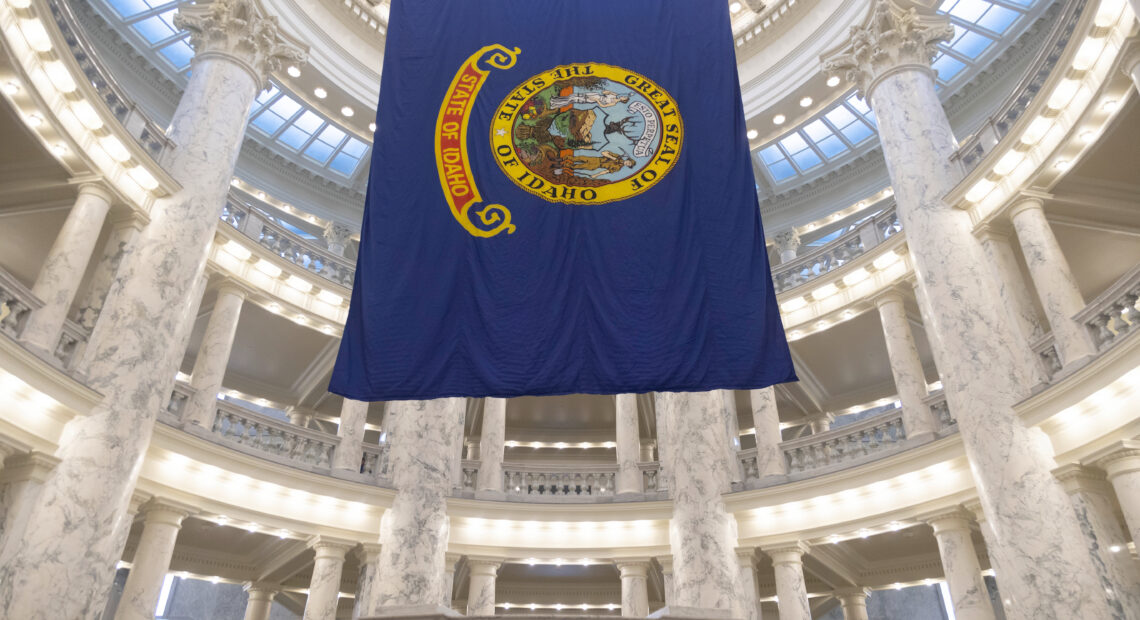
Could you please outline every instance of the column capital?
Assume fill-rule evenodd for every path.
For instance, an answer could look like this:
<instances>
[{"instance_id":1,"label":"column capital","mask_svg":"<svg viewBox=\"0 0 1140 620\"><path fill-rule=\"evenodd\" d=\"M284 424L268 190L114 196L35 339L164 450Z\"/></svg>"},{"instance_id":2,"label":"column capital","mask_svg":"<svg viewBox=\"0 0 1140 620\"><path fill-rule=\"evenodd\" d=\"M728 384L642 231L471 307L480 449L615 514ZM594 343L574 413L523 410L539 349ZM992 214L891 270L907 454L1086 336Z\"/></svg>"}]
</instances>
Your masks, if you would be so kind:
<instances>
[{"instance_id":1,"label":"column capital","mask_svg":"<svg viewBox=\"0 0 1140 620\"><path fill-rule=\"evenodd\" d=\"M646 560L616 560L615 565L619 571L621 578L632 577L647 577L650 566L650 563Z\"/></svg>"},{"instance_id":2,"label":"column capital","mask_svg":"<svg viewBox=\"0 0 1140 620\"><path fill-rule=\"evenodd\" d=\"M194 61L210 57L224 57L245 69L261 90L267 87L269 74L280 70L286 62L298 65L306 63L308 46L281 31L276 16L269 16L259 0L213 0L194 4L183 2L178 5L178 12L174 18L175 27L190 31L190 43L195 51Z\"/></svg>"},{"instance_id":3,"label":"column capital","mask_svg":"<svg viewBox=\"0 0 1140 620\"><path fill-rule=\"evenodd\" d=\"M1072 495L1080 491L1089 491L1103 494L1110 490L1105 472L1076 463L1070 463L1058 467L1053 470L1053 474L1068 494Z\"/></svg>"},{"instance_id":4,"label":"column capital","mask_svg":"<svg viewBox=\"0 0 1140 620\"><path fill-rule=\"evenodd\" d=\"M931 513L921 516L920 520L932 527L936 536L944 532L957 531L971 531L974 514L959 505L945 510Z\"/></svg>"},{"instance_id":5,"label":"column capital","mask_svg":"<svg viewBox=\"0 0 1140 620\"><path fill-rule=\"evenodd\" d=\"M244 301L248 295L248 289L241 284L228 278L221 281L217 287L217 293L220 297L223 293L238 297Z\"/></svg>"},{"instance_id":6,"label":"column capital","mask_svg":"<svg viewBox=\"0 0 1140 620\"><path fill-rule=\"evenodd\" d=\"M335 247L339 248L341 254L349 239L355 231L348 226L337 222L329 221L323 229L323 236L331 251Z\"/></svg>"},{"instance_id":7,"label":"column capital","mask_svg":"<svg viewBox=\"0 0 1140 620\"><path fill-rule=\"evenodd\" d=\"M475 556L468 556L467 564L470 570L470 575L496 577L498 571L502 564L502 560L498 558L483 557Z\"/></svg>"},{"instance_id":8,"label":"column capital","mask_svg":"<svg viewBox=\"0 0 1140 620\"><path fill-rule=\"evenodd\" d=\"M880 308L891 303L896 303L905 304L906 297L900 289L893 287L884 290L873 298L876 308Z\"/></svg>"},{"instance_id":9,"label":"column capital","mask_svg":"<svg viewBox=\"0 0 1140 620\"><path fill-rule=\"evenodd\" d=\"M29 481L43 483L61 461L58 457L42 452L31 451L13 454L4 461L3 468L0 472L0 483L22 482Z\"/></svg>"},{"instance_id":10,"label":"column capital","mask_svg":"<svg viewBox=\"0 0 1140 620\"><path fill-rule=\"evenodd\" d=\"M860 96L869 98L875 87L882 78L904 69L916 69L933 73L930 65L938 43L952 40L955 31L947 16L937 14L933 9L911 0L872 0L869 17L863 25L854 27L850 30L850 42L821 56L825 71L844 74L847 80L856 85Z\"/></svg>"},{"instance_id":11,"label":"column capital","mask_svg":"<svg viewBox=\"0 0 1140 620\"><path fill-rule=\"evenodd\" d=\"M1023 194L1017 197L1010 208L1007 211L1007 215L1011 221L1021 214L1028 211L1036 211L1043 212L1044 206L1044 201L1043 197L1035 195Z\"/></svg>"},{"instance_id":12,"label":"column capital","mask_svg":"<svg viewBox=\"0 0 1140 620\"><path fill-rule=\"evenodd\" d=\"M847 598L860 598L865 600L871 593L871 589L869 588L858 586L843 588L833 591L833 595L840 600Z\"/></svg>"},{"instance_id":13,"label":"column capital","mask_svg":"<svg viewBox=\"0 0 1140 620\"><path fill-rule=\"evenodd\" d=\"M773 243L776 247L777 251L781 252L790 251L797 251L801 245L801 239L797 230L793 229L777 233L773 238Z\"/></svg>"},{"instance_id":14,"label":"column capital","mask_svg":"<svg viewBox=\"0 0 1140 620\"><path fill-rule=\"evenodd\" d=\"M779 545L761 547L761 550L772 559L774 564L802 564L802 556L808 552L811 547L807 543L800 541Z\"/></svg>"},{"instance_id":15,"label":"column capital","mask_svg":"<svg viewBox=\"0 0 1140 620\"><path fill-rule=\"evenodd\" d=\"M197 513L198 508L176 501L161 497L154 497L139 506L139 513L142 517L145 525L162 524L180 528L183 520L187 517Z\"/></svg>"},{"instance_id":16,"label":"column capital","mask_svg":"<svg viewBox=\"0 0 1140 620\"><path fill-rule=\"evenodd\" d=\"M673 555L668 555L666 556L656 556L655 559L661 567L662 573L671 575L673 572Z\"/></svg>"},{"instance_id":17,"label":"column capital","mask_svg":"<svg viewBox=\"0 0 1140 620\"><path fill-rule=\"evenodd\" d=\"M245 582L243 585L243 590L249 593L252 599L255 593L259 593L262 600L271 600L282 590L282 586L278 583L260 582Z\"/></svg>"},{"instance_id":18,"label":"column capital","mask_svg":"<svg viewBox=\"0 0 1140 620\"><path fill-rule=\"evenodd\" d=\"M321 559L325 558L343 561L348 551L355 547L357 543L354 543L321 535L311 537L307 542L308 547L314 549L316 559Z\"/></svg>"},{"instance_id":19,"label":"column capital","mask_svg":"<svg viewBox=\"0 0 1140 620\"><path fill-rule=\"evenodd\" d=\"M963 503L962 506L974 519L980 526L985 523L986 519L984 509L979 499L975 499Z\"/></svg>"},{"instance_id":20,"label":"column capital","mask_svg":"<svg viewBox=\"0 0 1140 620\"><path fill-rule=\"evenodd\" d=\"M1088 461L1105 471L1110 481L1117 476L1124 474L1140 472L1140 440L1123 440L1114 443L1094 454Z\"/></svg>"},{"instance_id":21,"label":"column capital","mask_svg":"<svg viewBox=\"0 0 1140 620\"><path fill-rule=\"evenodd\" d=\"M376 561L380 556L382 545L379 543L362 543L353 549L353 553L361 564L367 564Z\"/></svg>"},{"instance_id":22,"label":"column capital","mask_svg":"<svg viewBox=\"0 0 1140 620\"><path fill-rule=\"evenodd\" d=\"M739 566L743 568L745 567L755 569L758 559L756 554L757 548L755 547L735 547L735 553Z\"/></svg>"},{"instance_id":23,"label":"column capital","mask_svg":"<svg viewBox=\"0 0 1140 620\"><path fill-rule=\"evenodd\" d=\"M96 197L112 205L116 200L116 196L113 191L108 188L103 181L84 181L78 185L78 196L89 195Z\"/></svg>"}]
</instances>

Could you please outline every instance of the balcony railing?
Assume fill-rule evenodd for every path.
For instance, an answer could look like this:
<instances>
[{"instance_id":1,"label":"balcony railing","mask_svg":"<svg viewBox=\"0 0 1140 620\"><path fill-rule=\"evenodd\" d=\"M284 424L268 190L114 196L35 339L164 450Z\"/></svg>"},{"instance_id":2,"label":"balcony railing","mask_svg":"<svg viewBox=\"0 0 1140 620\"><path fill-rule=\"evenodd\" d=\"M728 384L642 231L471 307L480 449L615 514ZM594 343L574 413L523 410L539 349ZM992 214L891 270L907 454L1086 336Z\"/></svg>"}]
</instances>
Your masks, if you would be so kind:
<instances>
[{"instance_id":1,"label":"balcony railing","mask_svg":"<svg viewBox=\"0 0 1140 620\"><path fill-rule=\"evenodd\" d=\"M873 248L902 229L893 203L889 208L862 223L857 227L834 240L786 263L774 267L772 276L776 292L781 293L811 281L836 269Z\"/></svg>"},{"instance_id":2,"label":"balcony railing","mask_svg":"<svg viewBox=\"0 0 1140 620\"><path fill-rule=\"evenodd\" d=\"M1099 351L1103 351L1117 344L1128 334L1134 331L1140 317L1138 302L1140 298L1140 264L1125 274L1073 318L1085 326Z\"/></svg>"},{"instance_id":3,"label":"balcony railing","mask_svg":"<svg viewBox=\"0 0 1140 620\"><path fill-rule=\"evenodd\" d=\"M0 269L0 331L14 339L19 340L28 317L33 311L43 307L43 302L35 294L4 269ZM60 337L49 361L65 370L71 370L86 344L89 333L73 321L66 320Z\"/></svg>"},{"instance_id":4,"label":"balcony railing","mask_svg":"<svg viewBox=\"0 0 1140 620\"><path fill-rule=\"evenodd\" d=\"M618 464L538 464L505 462L503 466L503 478L502 489L508 500L543 501L571 501L575 500L596 501L600 498L614 497ZM658 462L644 462L638 464L642 477L642 492L650 499L663 498L666 490ZM472 494L476 490L480 461L464 459L461 467L462 473L461 490Z\"/></svg>"},{"instance_id":5,"label":"balcony railing","mask_svg":"<svg viewBox=\"0 0 1140 620\"><path fill-rule=\"evenodd\" d=\"M874 459L896 451L906 438L901 409L895 409L833 430L781 443L781 447L785 457L786 471L791 474Z\"/></svg>"}]
</instances>

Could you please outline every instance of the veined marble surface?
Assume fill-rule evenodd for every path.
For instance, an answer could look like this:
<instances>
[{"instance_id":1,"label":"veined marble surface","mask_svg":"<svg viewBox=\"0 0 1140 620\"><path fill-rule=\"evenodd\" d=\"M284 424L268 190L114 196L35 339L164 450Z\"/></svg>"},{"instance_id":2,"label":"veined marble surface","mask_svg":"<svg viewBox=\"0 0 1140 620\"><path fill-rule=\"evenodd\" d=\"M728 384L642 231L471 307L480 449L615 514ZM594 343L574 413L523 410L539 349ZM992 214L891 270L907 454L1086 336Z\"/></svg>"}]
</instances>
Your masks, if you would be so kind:
<instances>
[{"instance_id":1,"label":"veined marble surface","mask_svg":"<svg viewBox=\"0 0 1140 620\"><path fill-rule=\"evenodd\" d=\"M773 386L762 389L749 391L755 431L758 477L762 477L786 474L786 461L779 444L783 442Z\"/></svg>"},{"instance_id":2,"label":"veined marble surface","mask_svg":"<svg viewBox=\"0 0 1140 620\"><path fill-rule=\"evenodd\" d=\"M1140 567L1128 551L1127 539L1117 519L1111 498L1101 491L1083 487L1070 494L1075 512L1089 543L1097 573L1105 590L1113 594L1108 597L1115 615L1130 620L1140 620Z\"/></svg>"},{"instance_id":3,"label":"veined marble surface","mask_svg":"<svg viewBox=\"0 0 1140 620\"><path fill-rule=\"evenodd\" d=\"M114 222L99 259L93 269L86 288L83 292L79 303L77 320L83 327L90 329L94 327L98 315L102 308L116 272L123 258L138 237L142 224L138 219L132 216Z\"/></svg>"},{"instance_id":4,"label":"veined marble surface","mask_svg":"<svg viewBox=\"0 0 1140 620\"><path fill-rule=\"evenodd\" d=\"M643 489L638 461L640 450L640 442L637 398L635 394L620 394L615 396L616 424L616 452L618 469L615 490L616 494L631 493L641 493Z\"/></svg>"},{"instance_id":5,"label":"veined marble surface","mask_svg":"<svg viewBox=\"0 0 1140 620\"><path fill-rule=\"evenodd\" d=\"M358 553L359 569L352 616L353 620L357 620L364 615L366 609L374 609L379 607L378 597L380 544L365 544Z\"/></svg>"},{"instance_id":6,"label":"veined marble surface","mask_svg":"<svg viewBox=\"0 0 1140 620\"><path fill-rule=\"evenodd\" d=\"M342 405L337 434L341 440L334 453L333 468L359 473L363 456L363 442L369 403L345 398Z\"/></svg>"},{"instance_id":7,"label":"veined marble surface","mask_svg":"<svg viewBox=\"0 0 1140 620\"><path fill-rule=\"evenodd\" d=\"M500 565L499 561L472 560L468 563L470 567L469 586L467 605L467 616L495 615L496 587L496 578Z\"/></svg>"},{"instance_id":8,"label":"veined marble surface","mask_svg":"<svg viewBox=\"0 0 1140 620\"><path fill-rule=\"evenodd\" d=\"M153 620L163 581L169 568L181 522L189 514L182 509L157 502L143 508L144 522L143 530L132 561L132 565L116 610L115 620Z\"/></svg>"},{"instance_id":9,"label":"veined marble surface","mask_svg":"<svg viewBox=\"0 0 1140 620\"><path fill-rule=\"evenodd\" d=\"M922 365L906 314L903 297L896 292L890 292L876 300L879 312L893 378L902 408L903 423L907 439L933 435L937 428L929 407L923 401L927 395L927 386Z\"/></svg>"},{"instance_id":10,"label":"veined marble surface","mask_svg":"<svg viewBox=\"0 0 1140 620\"><path fill-rule=\"evenodd\" d=\"M505 433L506 399L498 398L485 398L480 443L480 455L481 459L477 483L477 491L496 493L501 493L504 489L502 468L505 446Z\"/></svg>"},{"instance_id":11,"label":"veined marble surface","mask_svg":"<svg viewBox=\"0 0 1140 620\"><path fill-rule=\"evenodd\" d=\"M802 560L802 555L807 551L804 545L795 545L764 550L772 559L777 593L779 616L781 620L811 620L812 616L804 579Z\"/></svg>"},{"instance_id":12,"label":"veined marble surface","mask_svg":"<svg viewBox=\"0 0 1140 620\"><path fill-rule=\"evenodd\" d=\"M317 540L312 545L315 551L314 566L303 616L303 620L335 620L339 598L339 591L345 555L350 545Z\"/></svg>"},{"instance_id":13,"label":"veined marble surface","mask_svg":"<svg viewBox=\"0 0 1140 620\"><path fill-rule=\"evenodd\" d=\"M195 391L186 404L183 416L184 422L211 429L216 415L218 395L222 388L224 377L232 349L245 296L244 291L230 283L219 288L195 361L190 382Z\"/></svg>"},{"instance_id":14,"label":"veined marble surface","mask_svg":"<svg viewBox=\"0 0 1140 620\"><path fill-rule=\"evenodd\" d=\"M737 483L743 481L743 471L737 457L739 450L739 426L735 396L735 390L717 390L722 401L722 407L723 425L725 429L725 439L723 444L726 451L726 457L730 482Z\"/></svg>"},{"instance_id":15,"label":"veined marble surface","mask_svg":"<svg viewBox=\"0 0 1140 620\"><path fill-rule=\"evenodd\" d=\"M736 553L738 562L737 589L736 603L733 609L733 617L742 620L761 620L761 611L758 599L758 586L755 569L756 565L755 550L751 548L737 548Z\"/></svg>"},{"instance_id":16,"label":"veined marble surface","mask_svg":"<svg viewBox=\"0 0 1140 620\"><path fill-rule=\"evenodd\" d=\"M994 269L1002 304L1009 312L1014 322L1019 328L1026 341L1034 341L1044 333L1039 317L1033 303L1033 299L1025 280L1021 274L1013 248L1007 235L990 230L982 232L980 237L988 264Z\"/></svg>"},{"instance_id":17,"label":"veined marble surface","mask_svg":"<svg viewBox=\"0 0 1140 620\"><path fill-rule=\"evenodd\" d=\"M951 514L929 521L933 528L939 549L944 574L951 597L951 601L956 617L961 620L994 620L995 614L981 572L971 537L971 532L968 520L963 515Z\"/></svg>"},{"instance_id":18,"label":"veined marble surface","mask_svg":"<svg viewBox=\"0 0 1140 620\"><path fill-rule=\"evenodd\" d=\"M673 506L670 528L670 540L674 566L672 606L731 611L736 594L737 564L735 554L735 520L727 511L721 495L729 490L731 477L725 447L724 405L720 392L709 392L660 393L656 395L657 414L668 424L666 449L661 452L670 475L670 490Z\"/></svg>"},{"instance_id":19,"label":"veined marble surface","mask_svg":"<svg viewBox=\"0 0 1140 620\"><path fill-rule=\"evenodd\" d=\"M621 585L621 616L626 617L640 617L649 615L648 582L647 582L649 566L648 562L624 562L617 565L620 573Z\"/></svg>"}]
</instances>

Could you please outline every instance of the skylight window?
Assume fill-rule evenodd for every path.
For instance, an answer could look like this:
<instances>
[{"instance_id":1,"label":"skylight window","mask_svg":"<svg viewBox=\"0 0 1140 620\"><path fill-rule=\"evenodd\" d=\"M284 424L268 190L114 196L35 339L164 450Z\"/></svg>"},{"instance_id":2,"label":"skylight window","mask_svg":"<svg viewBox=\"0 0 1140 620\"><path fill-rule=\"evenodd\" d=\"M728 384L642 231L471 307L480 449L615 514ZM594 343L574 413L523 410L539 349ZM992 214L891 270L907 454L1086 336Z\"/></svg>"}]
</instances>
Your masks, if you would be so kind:
<instances>
[{"instance_id":1,"label":"skylight window","mask_svg":"<svg viewBox=\"0 0 1140 620\"><path fill-rule=\"evenodd\" d=\"M277 142L295 152L301 153L308 162L327 168L343 176L350 177L355 173L369 149L369 145L323 117L281 90L279 86L272 84L269 90L262 93L256 100L251 113L251 125Z\"/></svg>"}]
</instances>

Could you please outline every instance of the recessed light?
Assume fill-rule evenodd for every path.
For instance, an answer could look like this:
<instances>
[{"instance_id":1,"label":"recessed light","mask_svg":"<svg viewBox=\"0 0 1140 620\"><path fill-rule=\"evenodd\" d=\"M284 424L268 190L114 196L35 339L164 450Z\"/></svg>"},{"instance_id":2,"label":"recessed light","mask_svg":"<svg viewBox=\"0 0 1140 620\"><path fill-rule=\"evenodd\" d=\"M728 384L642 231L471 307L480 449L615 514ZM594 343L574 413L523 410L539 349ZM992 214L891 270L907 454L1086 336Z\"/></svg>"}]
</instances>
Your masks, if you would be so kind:
<instances>
[{"instance_id":1,"label":"recessed light","mask_svg":"<svg viewBox=\"0 0 1140 620\"><path fill-rule=\"evenodd\" d=\"M1071 162L1067 160L1058 160L1054 165L1055 169L1061 171L1065 171L1071 168Z\"/></svg>"},{"instance_id":2,"label":"recessed light","mask_svg":"<svg viewBox=\"0 0 1140 620\"><path fill-rule=\"evenodd\" d=\"M348 106L341 107L341 114L346 117L352 117L354 114L354 109Z\"/></svg>"},{"instance_id":3,"label":"recessed light","mask_svg":"<svg viewBox=\"0 0 1140 620\"><path fill-rule=\"evenodd\" d=\"M799 105L806 108L812 105L813 101L812 97L804 97L799 101Z\"/></svg>"},{"instance_id":4,"label":"recessed light","mask_svg":"<svg viewBox=\"0 0 1140 620\"><path fill-rule=\"evenodd\" d=\"M840 82L840 78L837 76L831 76L826 82L827 87L833 87L837 86Z\"/></svg>"},{"instance_id":5,"label":"recessed light","mask_svg":"<svg viewBox=\"0 0 1140 620\"><path fill-rule=\"evenodd\" d=\"M782 125L786 120L786 116L782 114L778 114L773 117L772 122L776 125Z\"/></svg>"},{"instance_id":6,"label":"recessed light","mask_svg":"<svg viewBox=\"0 0 1140 620\"><path fill-rule=\"evenodd\" d=\"M296 66L289 66L287 69L287 74L294 78L298 78L301 74L300 69Z\"/></svg>"},{"instance_id":7,"label":"recessed light","mask_svg":"<svg viewBox=\"0 0 1140 620\"><path fill-rule=\"evenodd\" d=\"M1118 105L1118 101L1113 99L1104 102L1101 107L1103 111L1109 112L1113 112L1117 109Z\"/></svg>"},{"instance_id":8,"label":"recessed light","mask_svg":"<svg viewBox=\"0 0 1140 620\"><path fill-rule=\"evenodd\" d=\"M759 134L757 130L753 129L747 132L747 136L749 140L753 140L757 138Z\"/></svg>"},{"instance_id":9,"label":"recessed light","mask_svg":"<svg viewBox=\"0 0 1140 620\"><path fill-rule=\"evenodd\" d=\"M742 8L742 5L738 2L733 2L730 6L730 12L734 14L739 12Z\"/></svg>"},{"instance_id":10,"label":"recessed light","mask_svg":"<svg viewBox=\"0 0 1140 620\"><path fill-rule=\"evenodd\" d=\"M313 91L316 97L323 99L327 97L327 92L324 88L318 87Z\"/></svg>"},{"instance_id":11,"label":"recessed light","mask_svg":"<svg viewBox=\"0 0 1140 620\"><path fill-rule=\"evenodd\" d=\"M31 114L26 117L26 122L33 127L38 127L43 124L44 120L40 115L36 114Z\"/></svg>"},{"instance_id":12,"label":"recessed light","mask_svg":"<svg viewBox=\"0 0 1140 620\"><path fill-rule=\"evenodd\" d=\"M369 130L373 132L375 132L377 128L376 123L375 124L374 122L369 124Z\"/></svg>"},{"instance_id":13,"label":"recessed light","mask_svg":"<svg viewBox=\"0 0 1140 620\"><path fill-rule=\"evenodd\" d=\"M3 91L7 94L14 95L20 92L21 88L20 84L14 81L8 81L3 86Z\"/></svg>"},{"instance_id":14,"label":"recessed light","mask_svg":"<svg viewBox=\"0 0 1140 620\"><path fill-rule=\"evenodd\" d=\"M69 150L66 145L60 144L56 144L51 147L52 152L58 156L63 156L67 154Z\"/></svg>"},{"instance_id":15,"label":"recessed light","mask_svg":"<svg viewBox=\"0 0 1140 620\"><path fill-rule=\"evenodd\" d=\"M1090 143L1095 140L1097 136L1097 132L1091 130L1081 133L1079 137L1082 141L1086 143Z\"/></svg>"}]
</instances>

